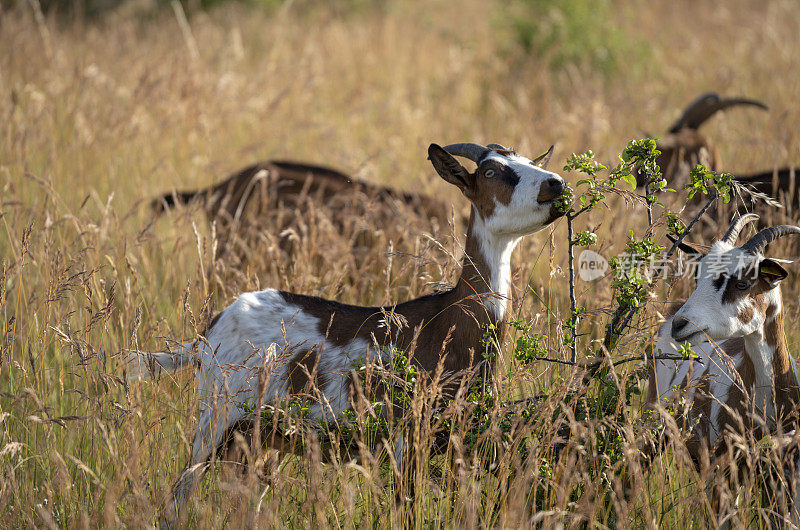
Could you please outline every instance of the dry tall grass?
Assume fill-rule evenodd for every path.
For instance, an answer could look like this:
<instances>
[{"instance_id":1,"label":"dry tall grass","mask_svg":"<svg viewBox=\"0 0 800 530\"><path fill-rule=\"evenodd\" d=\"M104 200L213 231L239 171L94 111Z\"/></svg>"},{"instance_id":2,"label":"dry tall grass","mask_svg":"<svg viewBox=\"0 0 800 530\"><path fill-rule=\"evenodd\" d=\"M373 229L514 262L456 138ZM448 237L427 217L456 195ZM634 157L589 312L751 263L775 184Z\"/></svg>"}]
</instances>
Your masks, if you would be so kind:
<instances>
[{"instance_id":1,"label":"dry tall grass","mask_svg":"<svg viewBox=\"0 0 800 530\"><path fill-rule=\"evenodd\" d=\"M305 212L307 223L297 255L287 260L265 226L264 245L239 269L216 257L213 230L198 211L184 210L154 222L144 205L147 199L170 188L197 188L259 159L289 158L332 165L371 181L449 198L459 214L466 203L438 180L424 158L429 142L500 142L532 155L555 142L557 168L569 153L593 149L601 160L612 160L630 138L664 130L684 104L704 90L753 97L771 105L769 114L734 112L714 119L704 129L718 144L727 170L748 171L800 163L796 72L800 71L800 17L792 0L767 2L636 1L598 12L651 50L608 75L584 65L549 71L545 58L522 54L512 41L505 2L393 2L351 13L319 8L306 12L288 5L271 12L231 4L194 16L184 32L171 9L138 17L127 9L90 24L36 19L27 3L0 15L0 172L3 184L0 387L0 526L151 525L186 458L196 402L190 373L130 388L122 382L118 352L124 348L157 349L168 339L191 337L202 327L210 304L222 309L240 292L270 286L362 304L388 303L431 291L433 282L453 281L463 237L446 226L427 234L428 224L412 217L397 219L411 236L391 242L380 226L374 246L355 261L351 243L333 231L321 212ZM641 410L629 408L628 445L635 495L625 497L619 479L598 480L594 473L606 458L596 443L606 426L576 421L574 444L555 459L555 435L542 422L557 407L570 371L552 364L523 371L510 359L501 381L506 396L549 394L538 420L520 425L531 446L526 460L511 452L496 474L471 464L454 474L428 468L421 476L413 511L418 526L606 525L683 527L688 523L715 526L704 483L678 444L646 474L638 472L632 427ZM393 511L387 473L370 453L358 462L322 466L316 458L294 460L275 472L268 492L260 482L209 478L193 500L189 523L203 527L252 525L376 527L409 520L410 514ZM563 222L531 239L516 252L517 313L548 337L549 356L566 358L559 324L568 309ZM622 251L628 229L642 227L644 213L621 205L591 215L606 256ZM744 474L743 496L727 505L744 525L763 524L771 503L762 503L755 473ZM607 280L579 285L578 297L591 308L605 309L611 299ZM784 285L790 348L797 346L797 282ZM624 342L619 355L637 351L653 330L644 328ZM598 310L583 325L596 338L607 317Z\"/></svg>"}]
</instances>

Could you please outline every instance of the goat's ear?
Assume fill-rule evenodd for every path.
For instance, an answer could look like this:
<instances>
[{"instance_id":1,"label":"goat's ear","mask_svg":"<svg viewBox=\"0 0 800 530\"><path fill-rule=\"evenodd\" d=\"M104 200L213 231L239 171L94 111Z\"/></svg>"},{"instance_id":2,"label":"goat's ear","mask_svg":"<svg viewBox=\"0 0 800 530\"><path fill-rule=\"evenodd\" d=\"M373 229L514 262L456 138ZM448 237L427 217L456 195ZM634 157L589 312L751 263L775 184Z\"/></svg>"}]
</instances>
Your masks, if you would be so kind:
<instances>
[{"instance_id":1,"label":"goat's ear","mask_svg":"<svg viewBox=\"0 0 800 530\"><path fill-rule=\"evenodd\" d=\"M773 260L768 258L766 258L759 263L759 270L758 272L759 278L764 280L772 287L776 286L779 282L787 277L788 273L780 264Z\"/></svg>"},{"instance_id":2,"label":"goat's ear","mask_svg":"<svg viewBox=\"0 0 800 530\"><path fill-rule=\"evenodd\" d=\"M682 241L678 244L678 248L685 253L689 255L694 255L700 257L705 256L706 253L694 247L687 243ZM666 236L672 243L676 243L679 240L670 234L666 234Z\"/></svg>"},{"instance_id":3,"label":"goat's ear","mask_svg":"<svg viewBox=\"0 0 800 530\"><path fill-rule=\"evenodd\" d=\"M551 158L554 150L554 146L552 144L549 149L544 153L536 157L532 162L543 169L546 169L549 164Z\"/></svg>"},{"instance_id":4,"label":"goat's ear","mask_svg":"<svg viewBox=\"0 0 800 530\"><path fill-rule=\"evenodd\" d=\"M471 177L469 172L449 153L437 144L431 144L428 149L428 157L438 174L446 181L458 187L465 192L470 186Z\"/></svg>"}]
</instances>

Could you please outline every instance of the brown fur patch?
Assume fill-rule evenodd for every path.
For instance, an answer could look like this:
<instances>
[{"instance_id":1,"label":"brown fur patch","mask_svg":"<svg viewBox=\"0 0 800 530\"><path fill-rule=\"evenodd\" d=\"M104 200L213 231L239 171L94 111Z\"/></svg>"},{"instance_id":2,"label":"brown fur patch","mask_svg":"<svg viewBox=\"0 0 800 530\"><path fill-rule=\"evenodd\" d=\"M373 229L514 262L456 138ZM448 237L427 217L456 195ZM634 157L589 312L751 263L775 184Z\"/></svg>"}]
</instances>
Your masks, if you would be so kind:
<instances>
[{"instance_id":1,"label":"brown fur patch","mask_svg":"<svg viewBox=\"0 0 800 530\"><path fill-rule=\"evenodd\" d=\"M756 311L763 315L767 316L768 310L768 303L763 291L758 291L759 287L757 285L755 292L751 293L751 298ZM772 312L773 314L775 310L773 308Z\"/></svg>"},{"instance_id":2,"label":"brown fur patch","mask_svg":"<svg viewBox=\"0 0 800 530\"><path fill-rule=\"evenodd\" d=\"M746 352L744 338L728 339L722 343L723 350L731 357L741 356L741 361L735 368L739 377L739 381L732 381L728 394L728 399L724 402L732 411L723 407L720 411L718 419L718 427L720 434L726 430L739 431L740 419L744 424L746 429L752 426L752 419L749 412L752 407L748 398L752 399L752 394L755 381L755 370L751 359Z\"/></svg>"},{"instance_id":3,"label":"brown fur patch","mask_svg":"<svg viewBox=\"0 0 800 530\"><path fill-rule=\"evenodd\" d=\"M489 160L484 162L477 168L473 178L474 185L467 193L467 197L471 200L481 217L485 219L492 215L497 204L508 205L512 197L519 178L511 167L493 160ZM489 171L494 171L493 176L487 177Z\"/></svg>"},{"instance_id":4,"label":"brown fur patch","mask_svg":"<svg viewBox=\"0 0 800 530\"><path fill-rule=\"evenodd\" d=\"M296 305L319 320L319 331L337 346L345 346L358 337L373 345L373 339L382 347L392 346L411 353L415 362L425 370L433 372L441 360L445 371L453 373L467 369L483 359L482 336L489 325L495 325L501 343L505 330L505 325L492 316L481 301L493 295L489 284L490 270L478 247L477 238L471 235L474 219L474 211L469 223L466 253L462 261L462 272L456 286L452 289L388 307L365 307L348 305L313 297L284 292L280 293L287 302Z\"/></svg>"},{"instance_id":5,"label":"brown fur patch","mask_svg":"<svg viewBox=\"0 0 800 530\"><path fill-rule=\"evenodd\" d=\"M775 388L776 412L779 422L789 415L792 415L791 421L797 421L797 408L800 403L800 390L793 365L794 361L790 355L786 344L784 328L784 317L782 312L777 312L774 318L766 323L764 333L766 343L775 349L772 366Z\"/></svg>"},{"instance_id":6,"label":"brown fur patch","mask_svg":"<svg viewBox=\"0 0 800 530\"><path fill-rule=\"evenodd\" d=\"M737 315L738 320L744 324L749 323L752 319L754 315L754 310L751 305L747 305L742 309L741 309Z\"/></svg>"},{"instance_id":7,"label":"brown fur patch","mask_svg":"<svg viewBox=\"0 0 800 530\"><path fill-rule=\"evenodd\" d=\"M783 313L776 313L772 319L767 319L764 328L764 339L766 344L777 351L783 339Z\"/></svg>"},{"instance_id":8,"label":"brown fur patch","mask_svg":"<svg viewBox=\"0 0 800 530\"><path fill-rule=\"evenodd\" d=\"M314 390L322 392L328 380L327 376L319 371L319 356L314 348L299 352L287 363L287 369L290 393L297 394ZM313 388L310 386L313 379Z\"/></svg>"},{"instance_id":9,"label":"brown fur patch","mask_svg":"<svg viewBox=\"0 0 800 530\"><path fill-rule=\"evenodd\" d=\"M740 289L736 286L739 281L748 281L745 279L739 280L735 275L731 275L727 279L722 297L722 304L734 304L751 294L754 284L748 284L748 288Z\"/></svg>"},{"instance_id":10,"label":"brown fur patch","mask_svg":"<svg viewBox=\"0 0 800 530\"><path fill-rule=\"evenodd\" d=\"M766 309L765 314L766 320L772 320L775 316L778 309L778 305L769 305Z\"/></svg>"},{"instance_id":11,"label":"brown fur patch","mask_svg":"<svg viewBox=\"0 0 800 530\"><path fill-rule=\"evenodd\" d=\"M540 189L537 197L537 201L541 204L552 201L559 197L563 192L563 188L559 187L555 188L552 188L549 183L548 180L544 180L540 185Z\"/></svg>"}]
</instances>

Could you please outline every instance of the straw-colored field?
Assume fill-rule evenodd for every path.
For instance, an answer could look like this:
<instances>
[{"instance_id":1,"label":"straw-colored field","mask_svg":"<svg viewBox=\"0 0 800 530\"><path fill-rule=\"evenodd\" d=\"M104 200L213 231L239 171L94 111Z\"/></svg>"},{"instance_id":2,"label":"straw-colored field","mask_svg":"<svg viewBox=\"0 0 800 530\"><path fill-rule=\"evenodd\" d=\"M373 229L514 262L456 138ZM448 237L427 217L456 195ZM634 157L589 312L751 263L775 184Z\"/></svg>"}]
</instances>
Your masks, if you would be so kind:
<instances>
[{"instance_id":1,"label":"straw-colored field","mask_svg":"<svg viewBox=\"0 0 800 530\"><path fill-rule=\"evenodd\" d=\"M569 1L558 11L539 0L434 2L344 2L336 8L305 0L269 8L225 2L207 11L190 10L186 26L170 4L161 9L133 2L88 23L35 15L32 1L0 13L0 183L2 187L0 254L0 527L146 526L154 523L187 457L197 418L192 372L129 386L122 382L121 349L157 350L168 340L190 338L203 329L209 303L219 311L243 291L273 287L360 304L386 304L432 291L439 282L454 282L462 247L466 199L436 176L426 159L427 144L466 141L503 143L530 157L556 145L551 169L559 171L570 153L591 150L611 164L630 139L661 134L690 100L705 91L753 97L770 105L769 113L740 108L714 117L702 130L716 143L726 171L747 172L800 163L800 14L794 1ZM551 448L555 435L537 423L518 435L530 444L528 459L511 458L497 474L475 465L450 474L442 461L424 469L409 512L393 508L390 471L375 448L358 461L321 465L317 459L290 459L268 482L211 472L191 500L185 523L192 526L375 527L412 522L420 527L606 526L715 527L704 475L698 475L680 445L669 449L647 474L640 473L633 443L625 446L634 495L623 496L622 473L596 474L605 461L602 422L576 422L581 445L557 460ZM146 203L159 193L208 185L249 164L272 157L327 164L374 183L436 196L453 204L456 227L435 225L412 215L398 217L391 226L361 226L376 231L369 248L353 248L318 211L306 211L296 253L288 257L268 223L243 261L220 252L212 230L199 208L182 208L155 220ZM546 335L549 357L567 359L559 325L569 309L564 221L524 241L514 255L515 315ZM641 236L647 223L644 211L612 199L609 206L577 221L600 235L596 250L609 257L622 251L630 228ZM571 371L545 362L524 370L508 357L501 380L502 395L516 397L561 391ZM589 284L578 281L578 302L591 310L582 323L581 353L598 346L589 341L602 336L612 295L609 278ZM762 501L754 477L745 473L741 498L725 500L742 525L765 525L764 513L780 507ZM798 346L798 282L789 279L783 286L789 346ZM538 41L526 48L518 26L561 29L552 47ZM640 326L613 354L623 357L639 353L654 329ZM624 412L632 441L641 410L638 396ZM669 296L687 293L688 281ZM634 365L627 364L618 375L627 377Z\"/></svg>"}]
</instances>

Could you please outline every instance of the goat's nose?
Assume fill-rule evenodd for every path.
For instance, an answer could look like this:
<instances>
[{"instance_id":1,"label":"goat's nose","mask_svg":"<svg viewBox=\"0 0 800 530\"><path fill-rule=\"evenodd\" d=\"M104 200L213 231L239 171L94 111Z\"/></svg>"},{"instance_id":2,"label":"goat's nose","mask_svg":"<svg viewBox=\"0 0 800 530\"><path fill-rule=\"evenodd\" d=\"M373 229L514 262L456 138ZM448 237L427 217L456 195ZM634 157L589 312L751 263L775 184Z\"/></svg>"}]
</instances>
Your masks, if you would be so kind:
<instances>
[{"instance_id":1,"label":"goat's nose","mask_svg":"<svg viewBox=\"0 0 800 530\"><path fill-rule=\"evenodd\" d=\"M542 203L550 201L561 196L565 189L565 183L560 177L550 177L544 181L540 187L538 201Z\"/></svg>"},{"instance_id":2,"label":"goat's nose","mask_svg":"<svg viewBox=\"0 0 800 530\"><path fill-rule=\"evenodd\" d=\"M674 317L672 321L671 329L671 333L673 338L677 338L677 337L685 328L689 322L688 320L682 317Z\"/></svg>"},{"instance_id":3,"label":"goat's nose","mask_svg":"<svg viewBox=\"0 0 800 530\"><path fill-rule=\"evenodd\" d=\"M562 179L555 177L550 177L547 181L547 185L554 194L559 195L564 191L565 185L564 181Z\"/></svg>"}]
</instances>

